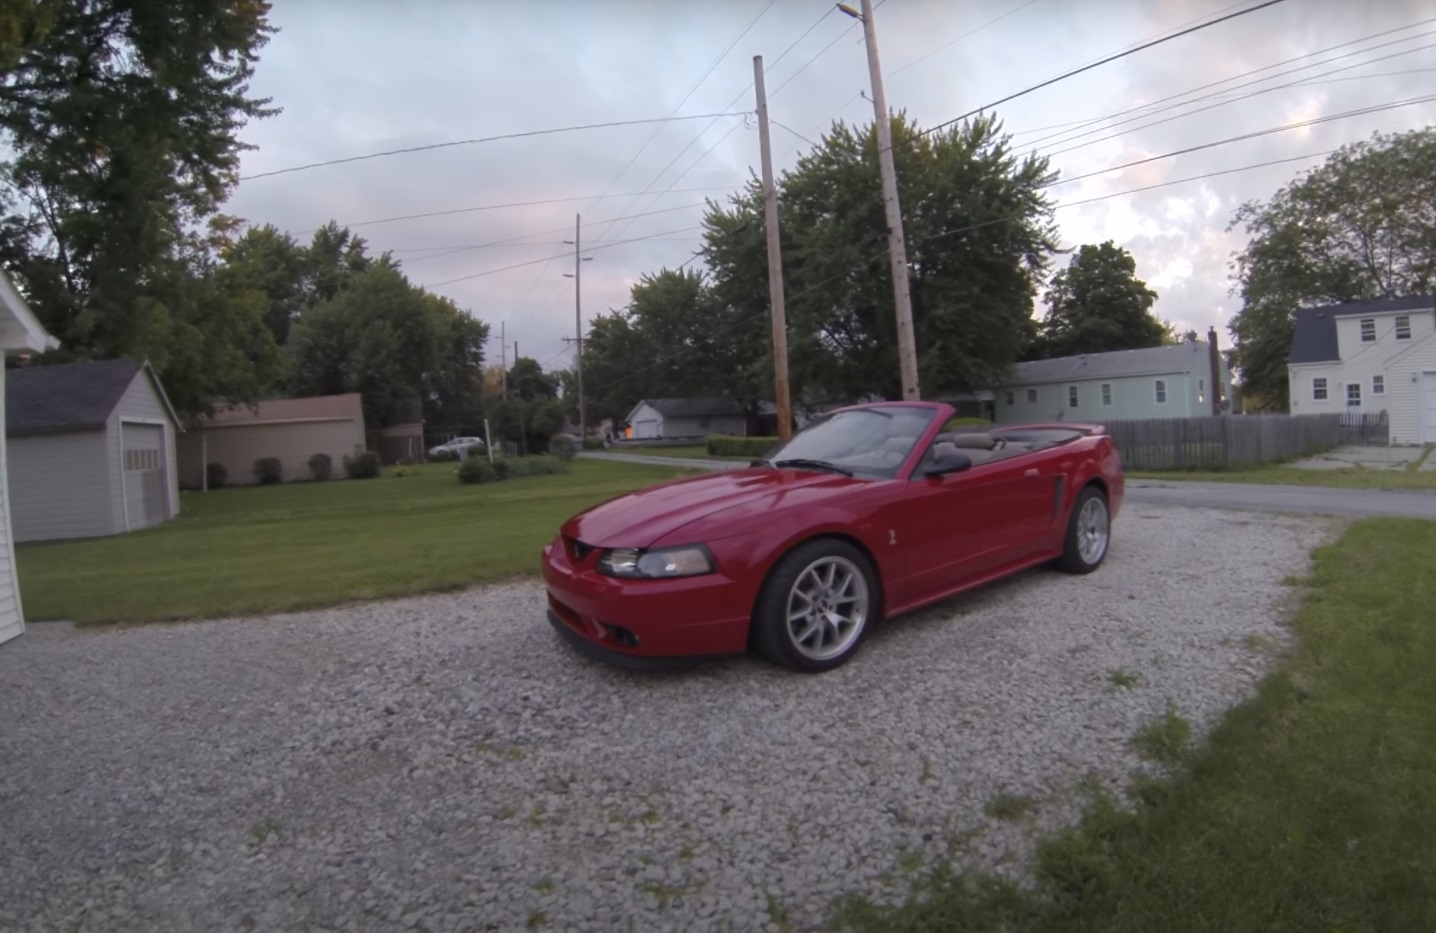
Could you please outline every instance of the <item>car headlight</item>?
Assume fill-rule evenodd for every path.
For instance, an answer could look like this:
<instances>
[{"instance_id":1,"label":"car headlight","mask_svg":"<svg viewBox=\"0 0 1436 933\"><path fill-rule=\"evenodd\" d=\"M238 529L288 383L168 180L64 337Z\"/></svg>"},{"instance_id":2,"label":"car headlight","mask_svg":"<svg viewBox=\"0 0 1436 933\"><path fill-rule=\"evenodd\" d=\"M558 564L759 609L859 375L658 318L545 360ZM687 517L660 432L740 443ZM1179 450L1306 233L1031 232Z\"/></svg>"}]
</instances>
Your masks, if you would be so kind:
<instances>
[{"instance_id":1,"label":"car headlight","mask_svg":"<svg viewBox=\"0 0 1436 933\"><path fill-rule=\"evenodd\" d=\"M605 551L598 562L597 570L609 576L640 578L673 578L700 575L714 572L715 566L711 554L704 545L696 544L650 550L631 548L618 548Z\"/></svg>"}]
</instances>

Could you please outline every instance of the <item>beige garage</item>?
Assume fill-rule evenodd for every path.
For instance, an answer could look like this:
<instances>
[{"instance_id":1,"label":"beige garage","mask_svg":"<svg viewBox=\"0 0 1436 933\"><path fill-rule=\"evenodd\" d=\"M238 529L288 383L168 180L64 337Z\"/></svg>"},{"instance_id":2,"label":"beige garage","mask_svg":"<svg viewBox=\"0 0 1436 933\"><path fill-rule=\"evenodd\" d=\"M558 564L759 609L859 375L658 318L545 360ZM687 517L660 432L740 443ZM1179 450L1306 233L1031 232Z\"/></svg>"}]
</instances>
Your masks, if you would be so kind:
<instances>
[{"instance_id":1,"label":"beige garage","mask_svg":"<svg viewBox=\"0 0 1436 933\"><path fill-rule=\"evenodd\" d=\"M330 456L334 478L344 478L343 459L365 447L365 425L360 394L348 394L262 401L253 406L235 406L193 423L179 446L180 484L187 489L207 488L206 463L223 466L227 485L256 484L255 461L270 457L280 459L283 482L311 479L310 458L319 452Z\"/></svg>"}]
</instances>

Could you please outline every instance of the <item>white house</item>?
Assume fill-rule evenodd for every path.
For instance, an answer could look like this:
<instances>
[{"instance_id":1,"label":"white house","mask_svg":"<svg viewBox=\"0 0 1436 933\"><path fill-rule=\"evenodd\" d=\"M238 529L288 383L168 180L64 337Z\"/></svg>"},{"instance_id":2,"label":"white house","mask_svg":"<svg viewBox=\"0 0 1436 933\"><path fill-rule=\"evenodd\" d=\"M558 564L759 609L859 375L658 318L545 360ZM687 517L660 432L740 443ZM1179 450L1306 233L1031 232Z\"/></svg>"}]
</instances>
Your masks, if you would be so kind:
<instances>
[{"instance_id":1,"label":"white house","mask_svg":"<svg viewBox=\"0 0 1436 933\"><path fill-rule=\"evenodd\" d=\"M125 359L18 367L6 371L7 483L16 542L108 536L152 526L174 517L180 511L175 444L181 426L150 364Z\"/></svg>"},{"instance_id":2,"label":"white house","mask_svg":"<svg viewBox=\"0 0 1436 933\"><path fill-rule=\"evenodd\" d=\"M1436 296L1430 295L1350 303L1301 309L1296 314L1288 368L1291 413L1296 414L1386 412L1391 444L1436 443Z\"/></svg>"},{"instance_id":3,"label":"white house","mask_svg":"<svg viewBox=\"0 0 1436 933\"><path fill-rule=\"evenodd\" d=\"M14 555L10 508L8 453L5 426L5 380L0 378L0 644L21 634L24 629L23 610ZM58 342L43 329L4 273L0 271L0 351L6 356L44 351L58 347Z\"/></svg>"},{"instance_id":4,"label":"white house","mask_svg":"<svg viewBox=\"0 0 1436 933\"><path fill-rule=\"evenodd\" d=\"M1017 364L1015 381L996 390L993 405L996 423L1003 424L1058 421L1093 422L1210 416L1221 411L1222 400L1230 398L1230 371L1216 347L1215 329L1211 329L1207 341L1193 340L1165 346L1046 359Z\"/></svg>"},{"instance_id":5,"label":"white house","mask_svg":"<svg viewBox=\"0 0 1436 933\"><path fill-rule=\"evenodd\" d=\"M747 434L747 417L741 405L734 400L726 398L667 398L663 399L646 399L639 401L626 418L634 439L702 437L712 434L743 436Z\"/></svg>"}]
</instances>

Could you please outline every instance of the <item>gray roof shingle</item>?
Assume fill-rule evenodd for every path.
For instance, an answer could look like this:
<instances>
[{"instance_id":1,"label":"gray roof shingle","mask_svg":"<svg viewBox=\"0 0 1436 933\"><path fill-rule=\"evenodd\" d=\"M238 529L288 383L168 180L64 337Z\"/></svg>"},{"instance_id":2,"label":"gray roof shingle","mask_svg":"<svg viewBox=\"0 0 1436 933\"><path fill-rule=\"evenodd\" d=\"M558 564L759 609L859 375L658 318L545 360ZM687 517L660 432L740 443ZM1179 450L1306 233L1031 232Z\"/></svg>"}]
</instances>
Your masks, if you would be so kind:
<instances>
[{"instance_id":1,"label":"gray roof shingle","mask_svg":"<svg viewBox=\"0 0 1436 933\"><path fill-rule=\"evenodd\" d=\"M140 365L129 358L48 365L34 365L7 369L5 398L6 434L12 436L95 429L101 429L140 370Z\"/></svg>"},{"instance_id":2,"label":"gray roof shingle","mask_svg":"<svg viewBox=\"0 0 1436 933\"><path fill-rule=\"evenodd\" d=\"M645 399L646 403L665 417L706 417L744 414L744 409L738 402L730 398L711 397L707 398L679 398Z\"/></svg>"},{"instance_id":3,"label":"gray roof shingle","mask_svg":"<svg viewBox=\"0 0 1436 933\"><path fill-rule=\"evenodd\" d=\"M1209 366L1208 343L1198 339L1194 342L1159 347L1106 352L1032 361L1016 364L1017 377L1014 385L1028 385L1078 380L1206 371Z\"/></svg>"}]
</instances>

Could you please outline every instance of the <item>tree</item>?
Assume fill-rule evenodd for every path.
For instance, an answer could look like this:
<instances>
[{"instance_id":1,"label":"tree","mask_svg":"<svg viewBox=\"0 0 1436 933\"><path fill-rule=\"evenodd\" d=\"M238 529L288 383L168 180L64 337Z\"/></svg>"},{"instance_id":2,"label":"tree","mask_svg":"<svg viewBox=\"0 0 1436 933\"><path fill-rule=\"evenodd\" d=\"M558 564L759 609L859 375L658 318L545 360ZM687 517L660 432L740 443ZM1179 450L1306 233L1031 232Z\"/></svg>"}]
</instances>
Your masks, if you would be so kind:
<instances>
[{"instance_id":1,"label":"tree","mask_svg":"<svg viewBox=\"0 0 1436 933\"><path fill-rule=\"evenodd\" d=\"M1045 297L1049 312L1041 327L1037 348L1039 356L1054 357L1161 346L1172 329L1150 311L1158 295L1136 276L1135 260L1128 251L1109 240L1098 245L1082 245L1067 267L1056 274Z\"/></svg>"},{"instance_id":2,"label":"tree","mask_svg":"<svg viewBox=\"0 0 1436 933\"><path fill-rule=\"evenodd\" d=\"M1017 157L994 117L986 116L934 133L922 133L900 114L893 119L893 145L910 265L910 286L922 389L929 396L979 387L1002 378L1028 345L1033 298L1055 246L1050 204L1040 190L1054 179L1045 157ZM806 391L849 398L876 392L890 398L901 397L895 322L875 133L871 125L858 132L840 122L778 182L792 382L795 398ZM713 274L713 290L720 305L736 311L731 335L750 342L741 357L747 375L771 398L771 366L762 355L768 353L768 285L759 182L755 178L723 208L713 205L707 216L703 255Z\"/></svg>"},{"instance_id":3,"label":"tree","mask_svg":"<svg viewBox=\"0 0 1436 933\"><path fill-rule=\"evenodd\" d=\"M556 398L558 389L558 379L552 375L544 373L539 363L531 357L517 357L508 372L508 386L510 396L527 400Z\"/></svg>"},{"instance_id":4,"label":"tree","mask_svg":"<svg viewBox=\"0 0 1436 933\"><path fill-rule=\"evenodd\" d=\"M444 345L453 338L455 321L446 317L447 303L410 285L399 272L377 265L357 275L352 283L326 302L311 309L296 325L289 345L292 364L291 387L298 396L361 392L366 423L374 427L385 426L423 394L428 379L441 370L447 355L452 362L453 347Z\"/></svg>"},{"instance_id":5,"label":"tree","mask_svg":"<svg viewBox=\"0 0 1436 933\"><path fill-rule=\"evenodd\" d=\"M595 424L609 417L619 426L641 397L666 395L666 388L654 382L661 348L644 340L628 311L619 310L597 316L591 321L583 350L583 362L588 420Z\"/></svg>"},{"instance_id":6,"label":"tree","mask_svg":"<svg viewBox=\"0 0 1436 933\"><path fill-rule=\"evenodd\" d=\"M1251 239L1233 263L1234 291L1242 297L1242 309L1228 326L1233 336L1232 362L1240 371L1245 398L1258 399L1269 408L1285 410L1289 407L1287 368L1295 312L1298 308L1379 298L1427 294L1436 291L1436 172L1436 127L1374 136L1342 147L1319 166L1297 178L1264 203L1252 200L1238 209L1228 230L1241 226Z\"/></svg>"},{"instance_id":7,"label":"tree","mask_svg":"<svg viewBox=\"0 0 1436 933\"><path fill-rule=\"evenodd\" d=\"M217 374L175 369L225 356L224 336L247 329L254 305L241 293L211 308L184 305L197 292L177 285L174 278L207 262L207 244L193 231L214 214L235 183L240 153L249 147L237 136L248 120L278 113L247 91L257 54L272 32L265 0L91 0L85 3L32 3L21 0L0 15L0 133L9 151L0 201L0 257L45 326L62 341L67 358L104 358L122 355L151 359L166 379L204 389L182 403L191 411L207 410L215 395L241 399L258 385L248 373L217 380ZM209 316L221 313L239 316L210 324ZM212 344L196 353L195 339Z\"/></svg>"},{"instance_id":8,"label":"tree","mask_svg":"<svg viewBox=\"0 0 1436 933\"><path fill-rule=\"evenodd\" d=\"M491 326L464 312L450 299L426 293L423 299L430 303L441 326L438 354L433 368L423 376L423 412L425 420L431 423L447 425L475 425L482 421L484 411L485 349Z\"/></svg>"}]
</instances>

